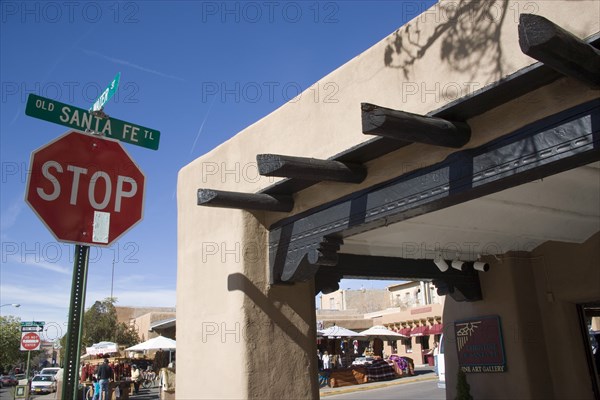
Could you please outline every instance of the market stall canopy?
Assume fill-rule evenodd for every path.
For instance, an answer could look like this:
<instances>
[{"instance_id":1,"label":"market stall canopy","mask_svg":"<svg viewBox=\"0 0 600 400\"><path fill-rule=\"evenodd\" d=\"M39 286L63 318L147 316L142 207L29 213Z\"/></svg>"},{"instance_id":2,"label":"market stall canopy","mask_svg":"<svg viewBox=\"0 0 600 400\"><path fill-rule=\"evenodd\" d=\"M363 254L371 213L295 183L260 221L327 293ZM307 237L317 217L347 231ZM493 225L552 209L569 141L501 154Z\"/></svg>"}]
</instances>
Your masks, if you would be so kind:
<instances>
[{"instance_id":1,"label":"market stall canopy","mask_svg":"<svg viewBox=\"0 0 600 400\"><path fill-rule=\"evenodd\" d=\"M91 347L86 347L86 355L93 355L106 354L115 353L119 352L117 343L103 341L92 345Z\"/></svg>"},{"instance_id":2,"label":"market stall canopy","mask_svg":"<svg viewBox=\"0 0 600 400\"><path fill-rule=\"evenodd\" d=\"M167 350L176 350L176 341L162 336L157 337L153 338L141 343L135 345L126 349L128 351L133 351L156 350L160 349Z\"/></svg>"},{"instance_id":3,"label":"market stall canopy","mask_svg":"<svg viewBox=\"0 0 600 400\"><path fill-rule=\"evenodd\" d=\"M377 338L382 340L391 341L399 340L408 337L397 332L392 331L381 325L377 325L359 333L371 339Z\"/></svg>"},{"instance_id":4,"label":"market stall canopy","mask_svg":"<svg viewBox=\"0 0 600 400\"><path fill-rule=\"evenodd\" d=\"M338 326L334 326L327 328L318 332L319 335L330 338L355 337L363 337L364 335L354 331Z\"/></svg>"}]
</instances>

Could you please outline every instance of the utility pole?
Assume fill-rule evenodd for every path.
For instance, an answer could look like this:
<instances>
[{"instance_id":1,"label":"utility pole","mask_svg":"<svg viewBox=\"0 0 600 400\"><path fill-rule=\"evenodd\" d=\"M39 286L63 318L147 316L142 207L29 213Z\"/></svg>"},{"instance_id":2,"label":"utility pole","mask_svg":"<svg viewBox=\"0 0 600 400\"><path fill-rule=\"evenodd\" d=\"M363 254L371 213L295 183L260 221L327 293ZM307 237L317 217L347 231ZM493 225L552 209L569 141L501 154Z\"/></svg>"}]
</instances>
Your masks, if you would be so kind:
<instances>
[{"instance_id":1,"label":"utility pole","mask_svg":"<svg viewBox=\"0 0 600 400\"><path fill-rule=\"evenodd\" d=\"M110 297L112 300L113 296L113 291L114 275L115 257L114 253L113 256L112 267L111 284L111 288Z\"/></svg>"}]
</instances>

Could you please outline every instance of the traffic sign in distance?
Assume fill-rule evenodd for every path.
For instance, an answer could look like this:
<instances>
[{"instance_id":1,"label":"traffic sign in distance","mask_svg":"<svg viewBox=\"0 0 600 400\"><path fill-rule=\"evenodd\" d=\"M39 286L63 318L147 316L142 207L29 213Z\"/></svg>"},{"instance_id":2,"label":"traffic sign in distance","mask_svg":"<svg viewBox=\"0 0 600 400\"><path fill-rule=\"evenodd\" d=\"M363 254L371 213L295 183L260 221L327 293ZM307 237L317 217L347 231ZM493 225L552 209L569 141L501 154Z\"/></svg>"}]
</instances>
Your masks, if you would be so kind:
<instances>
[{"instance_id":1,"label":"traffic sign in distance","mask_svg":"<svg viewBox=\"0 0 600 400\"><path fill-rule=\"evenodd\" d=\"M26 107L26 115L58 124L82 131L90 130L111 138L124 142L155 150L159 149L160 131L148 128L114 118L104 118L86 110L50 99L33 94L29 94Z\"/></svg>"},{"instance_id":2,"label":"traffic sign in distance","mask_svg":"<svg viewBox=\"0 0 600 400\"><path fill-rule=\"evenodd\" d=\"M21 342L21 350L26 351L38 350L41 344L41 340L39 334L35 332L31 332L27 333L22 333Z\"/></svg>"},{"instance_id":3,"label":"traffic sign in distance","mask_svg":"<svg viewBox=\"0 0 600 400\"><path fill-rule=\"evenodd\" d=\"M22 327L29 326L42 326L42 328L45 324L45 321L22 321L21 324Z\"/></svg>"},{"instance_id":4,"label":"traffic sign in distance","mask_svg":"<svg viewBox=\"0 0 600 400\"><path fill-rule=\"evenodd\" d=\"M145 176L118 141L75 131L70 131L32 153L26 191L26 201L53 234L58 241L87 245L108 246L136 224L142 219L145 182Z\"/></svg>"},{"instance_id":5,"label":"traffic sign in distance","mask_svg":"<svg viewBox=\"0 0 600 400\"><path fill-rule=\"evenodd\" d=\"M21 328L21 332L40 332L44 330L43 326L22 326Z\"/></svg>"}]
</instances>

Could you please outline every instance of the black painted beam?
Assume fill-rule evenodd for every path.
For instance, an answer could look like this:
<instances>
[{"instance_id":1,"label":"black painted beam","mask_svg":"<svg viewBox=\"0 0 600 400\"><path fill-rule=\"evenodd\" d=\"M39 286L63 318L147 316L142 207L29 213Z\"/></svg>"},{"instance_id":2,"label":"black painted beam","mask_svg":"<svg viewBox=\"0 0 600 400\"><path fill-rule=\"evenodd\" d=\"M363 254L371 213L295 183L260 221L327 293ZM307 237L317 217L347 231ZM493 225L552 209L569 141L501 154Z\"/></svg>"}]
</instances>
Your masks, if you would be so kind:
<instances>
[{"instance_id":1,"label":"black painted beam","mask_svg":"<svg viewBox=\"0 0 600 400\"><path fill-rule=\"evenodd\" d=\"M471 130L467 123L447 120L440 118L419 115L382 107L367 103L362 103L362 130L364 134L381 136L398 140L455 148L459 148L463 146L470 140Z\"/></svg>"},{"instance_id":2,"label":"black painted beam","mask_svg":"<svg viewBox=\"0 0 600 400\"><path fill-rule=\"evenodd\" d=\"M541 62L565 75L581 81L594 88L600 87L600 51L542 16L531 14L521 14L518 27L519 35L519 44L523 53Z\"/></svg>"},{"instance_id":3,"label":"black painted beam","mask_svg":"<svg viewBox=\"0 0 600 400\"><path fill-rule=\"evenodd\" d=\"M344 278L377 279L418 280L428 281L439 279L447 279L451 278L458 281L471 281L476 274L472 272L472 269L465 269L469 272L463 272L450 268L443 273L436 265L433 260L427 259L413 259L366 255L359 255L343 253L338 253L338 262L335 270L342 274ZM449 266L451 261L447 261Z\"/></svg>"},{"instance_id":4,"label":"black painted beam","mask_svg":"<svg viewBox=\"0 0 600 400\"><path fill-rule=\"evenodd\" d=\"M274 154L258 154L257 161L259 173L264 176L274 176L294 178L311 181L332 181L354 183L360 183L366 178L367 174L366 168L360 164L330 160L324 160L311 158L290 156Z\"/></svg>"},{"instance_id":5,"label":"black painted beam","mask_svg":"<svg viewBox=\"0 0 600 400\"><path fill-rule=\"evenodd\" d=\"M292 196L259 194L252 194L236 192L214 190L210 189L198 189L198 200L197 204L201 206L206 206L241 209L248 210L256 210L277 211L288 212L292 210L294 205Z\"/></svg>"},{"instance_id":6,"label":"black painted beam","mask_svg":"<svg viewBox=\"0 0 600 400\"><path fill-rule=\"evenodd\" d=\"M346 254L338 254L338 264L333 267L320 267L315 276L315 289L326 294L339 288L339 282L341 278L364 279L415 280L424 281L432 281L436 286L439 295L450 295L455 301L477 301L482 299L482 295L478 273L473 268L473 263L466 263L463 272L450 268L443 273L436 265L433 260L425 259L410 259L391 257ZM447 260L449 266L451 261Z\"/></svg>"}]
</instances>

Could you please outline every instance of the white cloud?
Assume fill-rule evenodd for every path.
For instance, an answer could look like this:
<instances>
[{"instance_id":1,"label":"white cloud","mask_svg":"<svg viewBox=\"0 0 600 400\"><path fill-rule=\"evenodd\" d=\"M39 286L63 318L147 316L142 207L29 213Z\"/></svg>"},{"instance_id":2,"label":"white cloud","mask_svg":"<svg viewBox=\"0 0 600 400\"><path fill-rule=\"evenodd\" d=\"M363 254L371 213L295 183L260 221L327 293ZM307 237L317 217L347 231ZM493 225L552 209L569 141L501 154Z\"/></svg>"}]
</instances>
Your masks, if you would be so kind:
<instances>
[{"instance_id":1,"label":"white cloud","mask_svg":"<svg viewBox=\"0 0 600 400\"><path fill-rule=\"evenodd\" d=\"M159 76L167 78L185 82L183 78L171 75L158 71L123 60L108 56L94 51L83 49L83 52L88 55L99 57L114 63L127 66L136 69L153 74Z\"/></svg>"},{"instance_id":2,"label":"white cloud","mask_svg":"<svg viewBox=\"0 0 600 400\"><path fill-rule=\"evenodd\" d=\"M0 223L0 229L5 230L11 228L16 222L18 218L24 207L24 203L23 199L19 198L18 200L13 201L11 205L10 205L6 211L2 211L2 217Z\"/></svg>"},{"instance_id":3,"label":"white cloud","mask_svg":"<svg viewBox=\"0 0 600 400\"><path fill-rule=\"evenodd\" d=\"M18 264L39 268L50 271L55 272L62 274L67 275L72 273L70 268L65 267L58 264L40 260L34 261L27 260L27 256L24 260L15 255L11 255L7 257L8 262Z\"/></svg>"}]
</instances>

